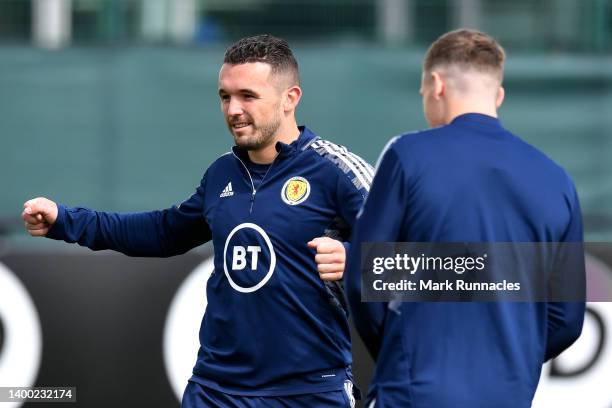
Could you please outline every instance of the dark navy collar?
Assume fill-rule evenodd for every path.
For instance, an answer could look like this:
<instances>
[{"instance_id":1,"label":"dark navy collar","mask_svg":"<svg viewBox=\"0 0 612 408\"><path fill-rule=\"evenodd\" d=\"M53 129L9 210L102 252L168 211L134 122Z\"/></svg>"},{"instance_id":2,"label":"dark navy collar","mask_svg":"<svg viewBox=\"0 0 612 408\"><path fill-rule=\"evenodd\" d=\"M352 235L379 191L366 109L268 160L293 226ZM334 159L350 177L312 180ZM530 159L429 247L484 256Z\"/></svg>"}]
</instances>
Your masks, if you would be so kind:
<instances>
[{"instance_id":1,"label":"dark navy collar","mask_svg":"<svg viewBox=\"0 0 612 408\"><path fill-rule=\"evenodd\" d=\"M298 138L291 143L287 144L281 142L277 142L275 147L280 157L286 157L296 153L297 152L305 150L310 144L318 138L312 131L305 126L298 126L300 133ZM248 156L248 152L244 149L237 146L233 146L232 149L235 155L242 159Z\"/></svg>"},{"instance_id":2,"label":"dark navy collar","mask_svg":"<svg viewBox=\"0 0 612 408\"><path fill-rule=\"evenodd\" d=\"M501 121L497 118L488 115L477 113L467 113L458 116L454 118L451 122L451 124L467 124L474 123L488 125L497 127L501 127Z\"/></svg>"}]
</instances>

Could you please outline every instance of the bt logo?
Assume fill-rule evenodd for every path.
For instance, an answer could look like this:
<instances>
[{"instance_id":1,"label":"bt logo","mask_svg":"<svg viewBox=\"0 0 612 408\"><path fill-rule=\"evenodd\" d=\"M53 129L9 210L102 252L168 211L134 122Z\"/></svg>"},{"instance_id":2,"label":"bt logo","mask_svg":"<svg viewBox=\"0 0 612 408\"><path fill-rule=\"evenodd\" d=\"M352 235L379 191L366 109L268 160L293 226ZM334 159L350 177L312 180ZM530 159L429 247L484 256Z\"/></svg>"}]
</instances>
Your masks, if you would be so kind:
<instances>
[{"instance_id":1,"label":"bt logo","mask_svg":"<svg viewBox=\"0 0 612 408\"><path fill-rule=\"evenodd\" d=\"M247 266L246 255L247 250L251 255L251 264L250 268L253 270L257 270L258 256L261 251L261 246L248 246L246 249L242 246L234 246L233 255L232 266L232 270L242 270Z\"/></svg>"},{"instance_id":2,"label":"bt logo","mask_svg":"<svg viewBox=\"0 0 612 408\"><path fill-rule=\"evenodd\" d=\"M266 232L262 228L255 224L251 223L243 223L238 225L231 231L226 240L223 255L223 265L225 274L232 288L241 293L251 293L256 291L265 285L273 275L276 264L276 255L270 239ZM247 268L258 273L248 277L256 280L255 284L251 281L248 285L244 283L244 274L237 274L235 273L243 271ZM268 264L269 257L269 266L264 276L260 277L262 274L258 268L258 264ZM238 243L244 243L245 239L248 243L259 242L263 239L266 248L256 245L238 245ZM237 234L239 234L234 245L231 245L232 239ZM231 260L228 259L228 250L230 247ZM229 262L231 270L227 267Z\"/></svg>"}]
</instances>

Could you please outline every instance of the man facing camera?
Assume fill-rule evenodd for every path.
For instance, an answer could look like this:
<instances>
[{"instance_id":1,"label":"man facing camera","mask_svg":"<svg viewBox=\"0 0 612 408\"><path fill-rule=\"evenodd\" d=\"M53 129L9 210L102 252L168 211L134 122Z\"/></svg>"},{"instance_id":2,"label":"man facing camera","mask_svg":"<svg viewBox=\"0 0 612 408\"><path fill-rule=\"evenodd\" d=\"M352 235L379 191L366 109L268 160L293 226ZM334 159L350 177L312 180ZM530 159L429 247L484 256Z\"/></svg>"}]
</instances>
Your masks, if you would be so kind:
<instances>
[{"instance_id":1,"label":"man facing camera","mask_svg":"<svg viewBox=\"0 0 612 408\"><path fill-rule=\"evenodd\" d=\"M353 407L350 335L342 287L338 282L344 272L345 250L353 222L369 188L373 173L369 165L343 147L322 139L305 127L296 125L295 111L302 95L297 63L287 42L269 35L261 35L242 39L227 49L219 75L220 106L235 143L232 151L219 157L206 171L194 194L179 206L157 211L127 214L99 212L83 208L68 208L44 198L33 199L24 204L23 219L30 234L79 243L94 250L111 249L132 256L168 257L181 254L208 241L214 245L214 271L206 285L208 303L199 333L200 347L193 372L184 394L182 404L183 408L224 407Z\"/></svg>"},{"instance_id":2,"label":"man facing camera","mask_svg":"<svg viewBox=\"0 0 612 408\"><path fill-rule=\"evenodd\" d=\"M580 336L584 315L585 302L403 302L373 303L361 302L360 244L367 242L427 242L431 243L484 242L581 242L583 238L580 208L574 185L565 171L542 153L505 129L496 114L504 99L502 83L505 56L500 44L484 33L463 29L445 34L433 43L426 55L423 67L421 92L425 115L432 129L400 136L390 141L381 156L370 192L355 228L344 279L350 306L359 332L377 363L366 406L380 408L530 407L539 380L542 364L571 345ZM579 266L574 272L578 281L584 282L584 260L581 252Z\"/></svg>"}]
</instances>

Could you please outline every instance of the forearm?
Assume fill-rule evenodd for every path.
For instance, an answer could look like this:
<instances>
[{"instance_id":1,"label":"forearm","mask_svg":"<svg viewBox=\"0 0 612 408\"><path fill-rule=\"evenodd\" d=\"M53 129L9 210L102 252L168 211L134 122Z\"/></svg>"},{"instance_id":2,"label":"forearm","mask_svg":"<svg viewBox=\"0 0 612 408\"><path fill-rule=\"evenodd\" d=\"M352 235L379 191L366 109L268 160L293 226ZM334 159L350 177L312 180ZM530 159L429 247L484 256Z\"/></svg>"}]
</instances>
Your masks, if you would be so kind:
<instances>
[{"instance_id":1,"label":"forearm","mask_svg":"<svg viewBox=\"0 0 612 408\"><path fill-rule=\"evenodd\" d=\"M344 280L344 287L351 313L356 329L373 358L376 359L380 348L380 340L382 336L386 314L386 303L380 302L363 302L361 294L361 272L358 248L353 248L347 264Z\"/></svg>"},{"instance_id":2,"label":"forearm","mask_svg":"<svg viewBox=\"0 0 612 408\"><path fill-rule=\"evenodd\" d=\"M196 237L187 235L180 237L172 236L172 228L168 227L169 210L125 214L101 212L79 207L69 208L59 205L57 220L47 235L49 238L63 240L70 243L76 243L94 250L110 249L132 256L156 256L165 257L182 253L197 245L201 241Z\"/></svg>"}]
</instances>

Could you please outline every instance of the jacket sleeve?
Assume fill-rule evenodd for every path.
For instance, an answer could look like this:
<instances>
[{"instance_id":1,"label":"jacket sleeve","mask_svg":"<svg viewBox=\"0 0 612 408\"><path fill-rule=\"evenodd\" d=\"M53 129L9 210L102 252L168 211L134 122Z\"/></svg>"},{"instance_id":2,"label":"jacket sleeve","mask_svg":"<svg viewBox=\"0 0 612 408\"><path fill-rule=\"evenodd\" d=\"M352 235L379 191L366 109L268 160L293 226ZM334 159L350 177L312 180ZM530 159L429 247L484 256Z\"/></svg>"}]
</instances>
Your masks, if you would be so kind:
<instances>
[{"instance_id":1,"label":"jacket sleeve","mask_svg":"<svg viewBox=\"0 0 612 408\"><path fill-rule=\"evenodd\" d=\"M368 196L361 212L358 216L351 240L352 244L347 259L347 265L344 277L345 288L351 312L358 332L372 356L376 359L380 346L387 309L387 303L381 302L361 302L361 251L363 243L388 242L397 242L401 237L401 225L403 224L406 199L405 188L405 178L402 166L395 152L391 149L387 149L381 158Z\"/></svg>"},{"instance_id":2,"label":"jacket sleeve","mask_svg":"<svg viewBox=\"0 0 612 408\"><path fill-rule=\"evenodd\" d=\"M545 360L548 360L557 356L575 342L581 334L585 311L585 265L583 243L583 228L580 207L577 195L572 184L573 196L570 203L571 219L562 240L567 245L562 245L561 266L556 268L566 274L571 273L571 276L567 276L563 285L572 285L572 297L581 298L582 301L564 302L547 302L547 344Z\"/></svg>"},{"instance_id":3,"label":"jacket sleeve","mask_svg":"<svg viewBox=\"0 0 612 408\"><path fill-rule=\"evenodd\" d=\"M338 235L332 238L339 239L343 243L347 255L351 246L350 239L355 223L358 212L362 207L370 187L374 171L373 167L359 157L349 152L353 160L354 169L346 173L342 172L338 178L335 186L338 217L334 222L330 229L337 231Z\"/></svg>"},{"instance_id":4,"label":"jacket sleeve","mask_svg":"<svg viewBox=\"0 0 612 408\"><path fill-rule=\"evenodd\" d=\"M195 193L179 206L157 211L134 213L111 213L96 211L81 207L69 208L59 205L58 218L46 237L85 246L93 250L111 249L132 256L165 257L181 254L211 239L211 231L204 217L204 209L205 175Z\"/></svg>"},{"instance_id":5,"label":"jacket sleeve","mask_svg":"<svg viewBox=\"0 0 612 408\"><path fill-rule=\"evenodd\" d=\"M352 172L340 175L337 182L336 189L337 195L336 199L338 203L338 211L340 216L348 228L348 239L354 226L358 212L362 208L371 184L374 171L370 165L364 162L363 167L359 167L359 178Z\"/></svg>"}]
</instances>

